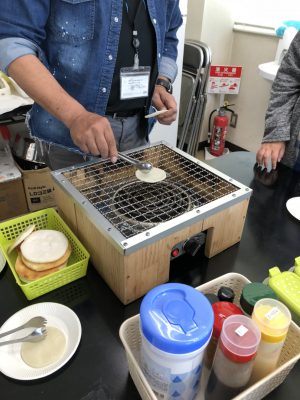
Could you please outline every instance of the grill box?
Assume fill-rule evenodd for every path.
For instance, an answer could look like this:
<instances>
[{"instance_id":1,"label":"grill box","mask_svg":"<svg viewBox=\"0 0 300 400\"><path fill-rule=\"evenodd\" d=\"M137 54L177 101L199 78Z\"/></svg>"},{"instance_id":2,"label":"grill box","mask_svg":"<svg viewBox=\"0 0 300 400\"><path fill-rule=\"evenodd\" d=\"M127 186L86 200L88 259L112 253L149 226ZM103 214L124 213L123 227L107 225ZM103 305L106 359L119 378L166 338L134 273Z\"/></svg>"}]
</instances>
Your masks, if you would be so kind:
<instances>
[{"instance_id":1,"label":"grill box","mask_svg":"<svg viewBox=\"0 0 300 400\"><path fill-rule=\"evenodd\" d=\"M164 141L145 147L138 148L126 153L137 160L151 162L153 166L164 169L168 175L165 181L154 184L140 182L135 176L135 167L120 159L114 165L108 160L90 161L82 164L52 172L55 188L56 203L63 217L90 253L93 265L123 304L127 304L142 296L152 288L169 280L170 254L174 246L187 240L200 232L206 231L205 256L211 257L240 241L246 216L251 189Z\"/></svg>"}]
</instances>

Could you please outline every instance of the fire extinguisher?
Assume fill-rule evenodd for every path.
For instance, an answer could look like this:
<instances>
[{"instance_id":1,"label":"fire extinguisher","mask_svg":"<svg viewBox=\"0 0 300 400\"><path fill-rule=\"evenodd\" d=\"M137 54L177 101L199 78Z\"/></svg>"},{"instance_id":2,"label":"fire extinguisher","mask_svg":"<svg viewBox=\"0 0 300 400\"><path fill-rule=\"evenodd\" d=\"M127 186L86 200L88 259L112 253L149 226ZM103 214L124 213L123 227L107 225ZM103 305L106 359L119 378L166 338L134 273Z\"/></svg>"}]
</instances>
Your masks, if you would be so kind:
<instances>
[{"instance_id":1,"label":"fire extinguisher","mask_svg":"<svg viewBox=\"0 0 300 400\"><path fill-rule=\"evenodd\" d=\"M210 147L210 151L211 155L219 157L223 154L225 147L225 141L228 129L229 121L228 116L227 118L226 111L234 113L234 111L230 109L226 106L212 111L209 118L209 132L211 132L209 137ZM219 113L214 117L212 131L210 129L210 122L212 115L216 111Z\"/></svg>"}]
</instances>

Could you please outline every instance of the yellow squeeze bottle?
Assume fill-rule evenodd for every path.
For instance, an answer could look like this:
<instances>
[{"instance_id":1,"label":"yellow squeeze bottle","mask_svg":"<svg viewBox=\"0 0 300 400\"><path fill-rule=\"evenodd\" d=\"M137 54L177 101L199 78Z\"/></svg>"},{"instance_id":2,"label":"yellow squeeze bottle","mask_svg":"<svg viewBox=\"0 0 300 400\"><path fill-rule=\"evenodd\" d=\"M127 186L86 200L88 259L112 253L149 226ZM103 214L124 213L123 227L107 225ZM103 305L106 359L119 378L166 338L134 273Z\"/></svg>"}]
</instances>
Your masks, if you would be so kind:
<instances>
[{"instance_id":1,"label":"yellow squeeze bottle","mask_svg":"<svg viewBox=\"0 0 300 400\"><path fill-rule=\"evenodd\" d=\"M255 361L251 378L251 385L276 369L282 348L285 341L291 320L291 314L288 308L284 304L277 300L269 298L259 300L256 304L253 311L252 318L261 331L261 340Z\"/></svg>"}]
</instances>

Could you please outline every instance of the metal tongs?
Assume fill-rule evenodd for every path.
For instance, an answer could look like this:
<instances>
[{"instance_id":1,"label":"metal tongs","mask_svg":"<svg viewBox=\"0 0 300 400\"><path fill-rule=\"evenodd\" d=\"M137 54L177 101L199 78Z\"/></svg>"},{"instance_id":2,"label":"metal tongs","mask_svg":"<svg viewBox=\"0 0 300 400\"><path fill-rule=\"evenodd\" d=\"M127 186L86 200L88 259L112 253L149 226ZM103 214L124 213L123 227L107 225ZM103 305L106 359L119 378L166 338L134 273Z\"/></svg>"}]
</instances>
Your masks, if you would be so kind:
<instances>
[{"instance_id":1,"label":"metal tongs","mask_svg":"<svg viewBox=\"0 0 300 400\"><path fill-rule=\"evenodd\" d=\"M119 152L118 154L119 158L123 160L128 162L133 165L138 169L143 171L144 172L149 172L152 168L152 164L149 162L141 162L132 158L129 156Z\"/></svg>"},{"instance_id":2,"label":"metal tongs","mask_svg":"<svg viewBox=\"0 0 300 400\"><path fill-rule=\"evenodd\" d=\"M2 338L18 331L30 328L36 328L30 333L23 337L5 341L0 341L0 346L15 343L28 341L32 342L36 342L41 340L45 338L47 334L46 325L47 321L44 317L39 316L31 318L29 321L20 326L0 334L0 338Z\"/></svg>"},{"instance_id":3,"label":"metal tongs","mask_svg":"<svg viewBox=\"0 0 300 400\"><path fill-rule=\"evenodd\" d=\"M36 328L29 334L23 337L5 341L2 342L1 340L0 345L1 346L17 343L22 342L37 342L42 340L46 338L47 334L47 332L46 327L39 327L41 328Z\"/></svg>"}]
</instances>

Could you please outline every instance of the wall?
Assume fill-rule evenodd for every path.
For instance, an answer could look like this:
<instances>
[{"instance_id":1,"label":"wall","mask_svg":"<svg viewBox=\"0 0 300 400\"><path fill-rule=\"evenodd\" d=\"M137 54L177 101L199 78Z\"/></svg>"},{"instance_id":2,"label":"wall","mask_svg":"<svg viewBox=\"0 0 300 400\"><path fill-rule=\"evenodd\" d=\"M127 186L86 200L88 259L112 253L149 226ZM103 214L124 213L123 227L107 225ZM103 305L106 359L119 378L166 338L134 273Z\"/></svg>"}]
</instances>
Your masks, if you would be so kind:
<instances>
[{"instance_id":1,"label":"wall","mask_svg":"<svg viewBox=\"0 0 300 400\"><path fill-rule=\"evenodd\" d=\"M240 32L234 32L233 35L234 40L232 49L231 62L232 65L243 65L243 70L240 91L238 95L228 96L229 101L235 103L234 110L238 115L237 128L230 128L228 136L228 141L245 149L256 152L260 145L264 130L264 118L270 94L271 82L261 77L258 72L258 65L262 63L274 60L278 43L278 39L274 37L253 34Z\"/></svg>"},{"instance_id":2,"label":"wall","mask_svg":"<svg viewBox=\"0 0 300 400\"><path fill-rule=\"evenodd\" d=\"M205 0L200 0L196 1L192 0L188 0L188 12L187 17L186 34L185 34L187 38L199 39L201 36L202 30L202 26L204 10Z\"/></svg>"},{"instance_id":3,"label":"wall","mask_svg":"<svg viewBox=\"0 0 300 400\"><path fill-rule=\"evenodd\" d=\"M232 30L233 23L230 5L232 0L228 0L225 2L221 0L194 0L189 0L188 5L188 12L185 38L190 39L199 40L207 44L210 48L212 52L212 63L217 64L228 64L230 61L233 39ZM199 132L199 141L204 141L207 139L208 123L208 117L210 112L219 106L220 100L218 95L208 95L204 120L202 127L202 132Z\"/></svg>"},{"instance_id":4,"label":"wall","mask_svg":"<svg viewBox=\"0 0 300 400\"><path fill-rule=\"evenodd\" d=\"M258 64L274 60L278 43L278 39L274 37L241 32L234 32L232 19L234 0L223 1L219 0L201 0L199 5L199 0L189 0L186 33L186 38L191 38L205 42L212 50L213 65L243 65L243 71L240 91L239 95L227 97L229 101L235 104L234 109L238 115L237 128L230 128L227 139L232 143L247 150L256 151L260 144L263 133L264 121L264 116L270 93L271 83L263 79L258 72ZM219 95L209 94L202 130L199 134L199 142L207 140L208 124L208 116L211 111L219 106Z\"/></svg>"}]
</instances>

